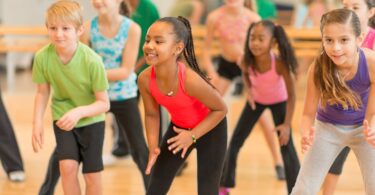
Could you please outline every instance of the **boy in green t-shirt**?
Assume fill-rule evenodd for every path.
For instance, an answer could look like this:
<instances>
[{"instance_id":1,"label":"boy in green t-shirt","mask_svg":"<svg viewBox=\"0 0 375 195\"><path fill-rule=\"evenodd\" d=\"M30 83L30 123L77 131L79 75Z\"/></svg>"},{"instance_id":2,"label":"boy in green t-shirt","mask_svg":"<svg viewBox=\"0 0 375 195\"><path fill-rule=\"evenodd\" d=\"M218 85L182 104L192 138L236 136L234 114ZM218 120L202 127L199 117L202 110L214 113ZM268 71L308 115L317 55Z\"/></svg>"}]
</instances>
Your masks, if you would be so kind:
<instances>
[{"instance_id":1,"label":"boy in green t-shirt","mask_svg":"<svg viewBox=\"0 0 375 195\"><path fill-rule=\"evenodd\" d=\"M109 108L109 101L107 93L108 84L103 63L100 57L90 48L79 42L79 36L83 33L82 18L82 9L78 2L68 0L62 0L53 4L48 8L46 16L46 25L51 43L38 51L35 57L32 76L33 82L37 83L37 92L35 98L34 119L32 139L33 150L37 152L43 147L43 117L52 87L52 103L51 107L54 123L54 129L57 146L57 152L62 180L64 194L80 194L80 187L77 176L80 161L82 162L84 175L86 183L86 194L102 194L101 177L99 172L103 170L102 153L104 134L104 114Z\"/></svg>"}]
</instances>

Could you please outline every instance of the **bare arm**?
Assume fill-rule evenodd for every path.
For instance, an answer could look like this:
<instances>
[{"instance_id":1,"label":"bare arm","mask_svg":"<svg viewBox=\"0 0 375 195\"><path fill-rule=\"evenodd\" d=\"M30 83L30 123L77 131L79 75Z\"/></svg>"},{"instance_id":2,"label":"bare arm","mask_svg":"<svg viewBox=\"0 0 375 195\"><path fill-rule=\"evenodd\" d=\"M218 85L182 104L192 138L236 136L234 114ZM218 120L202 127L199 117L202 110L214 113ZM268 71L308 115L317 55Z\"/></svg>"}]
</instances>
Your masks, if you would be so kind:
<instances>
[{"instance_id":1,"label":"bare arm","mask_svg":"<svg viewBox=\"0 0 375 195\"><path fill-rule=\"evenodd\" d=\"M368 99L368 105L367 105L365 118L369 123L370 128L374 130L375 130L375 85L375 52L369 50L365 50L367 51L366 54L367 63L369 68L370 82L370 87Z\"/></svg>"},{"instance_id":2,"label":"bare arm","mask_svg":"<svg viewBox=\"0 0 375 195\"><path fill-rule=\"evenodd\" d=\"M211 48L214 37L215 27L215 15L213 15L215 12L211 14L208 17L206 24L206 33L204 43L203 58L203 62L204 68L207 72L210 77L215 77L217 74L211 59L212 58L211 53Z\"/></svg>"},{"instance_id":3,"label":"bare arm","mask_svg":"<svg viewBox=\"0 0 375 195\"><path fill-rule=\"evenodd\" d=\"M226 115L227 111L227 108L221 96L217 90L216 90L205 81L196 73L192 69L187 69L186 74L185 88L188 94L194 97L203 104L211 111L197 126L192 129L191 133L198 139L214 128Z\"/></svg>"},{"instance_id":4,"label":"bare arm","mask_svg":"<svg viewBox=\"0 0 375 195\"><path fill-rule=\"evenodd\" d=\"M141 73L138 79L138 84L139 88L142 98L144 106L145 119L145 123L147 139L149 150L149 157L147 167L145 171L146 174L150 174L152 168L157 158L160 153L160 150L158 145L159 141L160 127L160 118L159 105L152 96L149 89L150 67Z\"/></svg>"},{"instance_id":5,"label":"bare arm","mask_svg":"<svg viewBox=\"0 0 375 195\"><path fill-rule=\"evenodd\" d=\"M158 103L155 100L151 94L148 85L149 87L149 77L150 69L147 69L141 73L138 79L138 84L139 88L142 98L144 106L145 120L145 124L149 148L157 148L158 146L159 140L160 116Z\"/></svg>"},{"instance_id":6,"label":"bare arm","mask_svg":"<svg viewBox=\"0 0 375 195\"><path fill-rule=\"evenodd\" d=\"M139 46L140 43L141 29L138 24L132 22L129 31L129 33L127 41L125 45L122 57L121 67L113 69L107 69L107 77L109 81L116 81L123 80L129 77L134 71L134 69L136 64Z\"/></svg>"},{"instance_id":7,"label":"bare arm","mask_svg":"<svg viewBox=\"0 0 375 195\"><path fill-rule=\"evenodd\" d=\"M44 142L44 135L43 120L46 107L47 106L50 93L50 85L46 83L42 83L44 84L38 84L37 87L37 92L35 96L34 105L33 123L32 144L34 152L38 152L42 147Z\"/></svg>"},{"instance_id":8,"label":"bare arm","mask_svg":"<svg viewBox=\"0 0 375 195\"><path fill-rule=\"evenodd\" d=\"M80 119L83 118L94 116L104 113L108 111L110 107L108 95L106 91L97 91L96 93L95 91L95 96L96 100L92 103L88 105L80 106L73 109L72 109L63 115L56 123L56 125L62 129L67 131L72 130Z\"/></svg>"},{"instance_id":9,"label":"bare arm","mask_svg":"<svg viewBox=\"0 0 375 195\"><path fill-rule=\"evenodd\" d=\"M310 67L308 71L307 80L307 86L305 98L304 103L304 107L300 124L300 129L302 138L301 139L301 143L302 151L304 152L308 150L312 143L314 138L313 137L314 132L313 125L316 115L318 107L320 96L320 92L314 83L314 71L315 63L313 63Z\"/></svg>"}]
</instances>

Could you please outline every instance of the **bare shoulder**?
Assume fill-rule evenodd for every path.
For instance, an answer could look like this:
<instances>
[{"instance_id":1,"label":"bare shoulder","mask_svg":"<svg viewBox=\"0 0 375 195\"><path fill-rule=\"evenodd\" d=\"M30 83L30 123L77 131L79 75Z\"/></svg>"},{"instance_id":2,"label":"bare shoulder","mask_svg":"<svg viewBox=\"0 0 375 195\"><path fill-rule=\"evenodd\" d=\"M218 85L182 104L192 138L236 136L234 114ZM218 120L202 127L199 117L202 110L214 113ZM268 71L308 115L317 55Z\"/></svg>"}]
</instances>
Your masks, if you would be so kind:
<instances>
[{"instance_id":1,"label":"bare shoulder","mask_svg":"<svg viewBox=\"0 0 375 195\"><path fill-rule=\"evenodd\" d=\"M207 24L208 22L212 22L216 21L220 14L221 11L222 13L223 7L220 7L216 9L209 13L207 19Z\"/></svg>"},{"instance_id":2,"label":"bare shoulder","mask_svg":"<svg viewBox=\"0 0 375 195\"><path fill-rule=\"evenodd\" d=\"M138 85L140 86L144 86L148 85L151 73L151 66L150 66L144 70L139 74L138 79Z\"/></svg>"},{"instance_id":3,"label":"bare shoulder","mask_svg":"<svg viewBox=\"0 0 375 195\"><path fill-rule=\"evenodd\" d=\"M136 23L133 21L131 21L130 25L130 29L129 30L134 33L140 34L141 33L141 29L140 25Z\"/></svg>"},{"instance_id":4,"label":"bare shoulder","mask_svg":"<svg viewBox=\"0 0 375 195\"><path fill-rule=\"evenodd\" d=\"M261 20L261 17L255 12L249 9L245 8L245 14L250 18L251 22L256 22Z\"/></svg>"}]
</instances>

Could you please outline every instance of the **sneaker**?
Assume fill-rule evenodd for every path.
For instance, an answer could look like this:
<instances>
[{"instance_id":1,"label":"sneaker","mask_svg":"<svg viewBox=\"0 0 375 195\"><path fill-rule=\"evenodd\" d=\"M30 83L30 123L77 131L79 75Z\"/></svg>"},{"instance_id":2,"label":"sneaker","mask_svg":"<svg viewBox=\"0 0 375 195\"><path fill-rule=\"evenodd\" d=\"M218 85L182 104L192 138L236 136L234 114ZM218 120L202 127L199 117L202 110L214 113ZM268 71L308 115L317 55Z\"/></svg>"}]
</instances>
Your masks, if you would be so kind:
<instances>
[{"instance_id":1,"label":"sneaker","mask_svg":"<svg viewBox=\"0 0 375 195\"><path fill-rule=\"evenodd\" d=\"M276 165L275 167L277 179L280 180L285 180L285 174L284 167L280 165Z\"/></svg>"},{"instance_id":2,"label":"sneaker","mask_svg":"<svg viewBox=\"0 0 375 195\"><path fill-rule=\"evenodd\" d=\"M176 174L176 176L181 176L183 171L184 170L185 170L188 165L189 164L185 161L183 164L178 170Z\"/></svg>"},{"instance_id":3,"label":"sneaker","mask_svg":"<svg viewBox=\"0 0 375 195\"><path fill-rule=\"evenodd\" d=\"M219 195L229 195L229 188L224 187L220 187L219 190Z\"/></svg>"},{"instance_id":4,"label":"sneaker","mask_svg":"<svg viewBox=\"0 0 375 195\"><path fill-rule=\"evenodd\" d=\"M15 182L23 182L25 179L25 175L24 171L13 171L9 173L8 176L10 181Z\"/></svg>"},{"instance_id":5,"label":"sneaker","mask_svg":"<svg viewBox=\"0 0 375 195\"><path fill-rule=\"evenodd\" d=\"M129 158L130 155L123 156L119 157L112 154L106 154L104 155L103 156L103 165L106 166L113 166L118 163L118 162L126 159Z\"/></svg>"}]
</instances>

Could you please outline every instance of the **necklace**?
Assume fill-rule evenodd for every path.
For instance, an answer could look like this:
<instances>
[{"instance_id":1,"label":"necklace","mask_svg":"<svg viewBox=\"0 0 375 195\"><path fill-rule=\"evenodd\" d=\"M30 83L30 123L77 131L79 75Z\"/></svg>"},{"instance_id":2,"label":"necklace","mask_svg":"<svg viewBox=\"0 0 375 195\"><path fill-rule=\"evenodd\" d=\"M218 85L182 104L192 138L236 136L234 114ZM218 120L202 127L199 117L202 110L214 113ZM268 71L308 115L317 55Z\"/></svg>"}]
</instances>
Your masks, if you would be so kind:
<instances>
[{"instance_id":1,"label":"necklace","mask_svg":"<svg viewBox=\"0 0 375 195\"><path fill-rule=\"evenodd\" d=\"M169 97L173 96L174 94L174 90L175 86L174 88L175 84L173 83L171 84L173 85L172 88L169 92L168 91L166 95ZM178 74L178 65L176 68L175 77L173 78L176 78ZM178 78L177 79L178 81Z\"/></svg>"}]
</instances>

